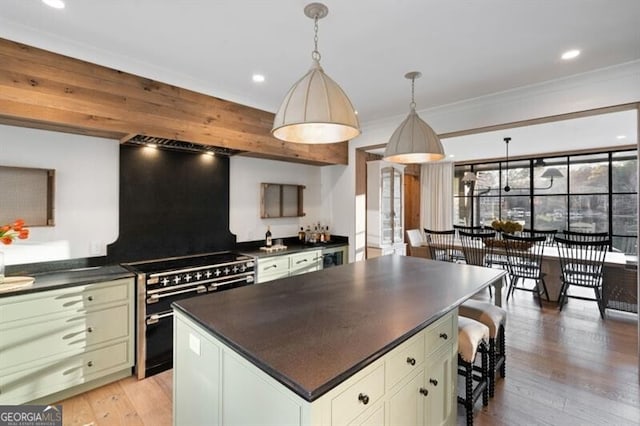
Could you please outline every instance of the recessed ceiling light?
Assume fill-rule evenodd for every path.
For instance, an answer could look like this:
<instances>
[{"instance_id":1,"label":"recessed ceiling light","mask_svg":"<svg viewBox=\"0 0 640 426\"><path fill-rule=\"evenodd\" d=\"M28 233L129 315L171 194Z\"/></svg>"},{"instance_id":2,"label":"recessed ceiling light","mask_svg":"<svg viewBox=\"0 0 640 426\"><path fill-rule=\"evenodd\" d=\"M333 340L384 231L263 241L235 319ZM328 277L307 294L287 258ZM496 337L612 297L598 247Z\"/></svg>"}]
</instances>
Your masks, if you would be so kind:
<instances>
[{"instance_id":1,"label":"recessed ceiling light","mask_svg":"<svg viewBox=\"0 0 640 426\"><path fill-rule=\"evenodd\" d=\"M60 9L66 8L65 7L65 3L61 0L42 0L43 3L53 8Z\"/></svg>"},{"instance_id":2,"label":"recessed ceiling light","mask_svg":"<svg viewBox=\"0 0 640 426\"><path fill-rule=\"evenodd\" d=\"M569 50L563 53L561 57L564 60L568 60L573 59L580 55L580 50L574 49L570 50Z\"/></svg>"},{"instance_id":3,"label":"recessed ceiling light","mask_svg":"<svg viewBox=\"0 0 640 426\"><path fill-rule=\"evenodd\" d=\"M448 156L449 158L453 158L456 156L453 154L449 154Z\"/></svg>"},{"instance_id":4,"label":"recessed ceiling light","mask_svg":"<svg viewBox=\"0 0 640 426\"><path fill-rule=\"evenodd\" d=\"M616 138L619 140L626 139L626 135L618 135Z\"/></svg>"},{"instance_id":5,"label":"recessed ceiling light","mask_svg":"<svg viewBox=\"0 0 640 426\"><path fill-rule=\"evenodd\" d=\"M265 76L261 74L253 74L252 78L253 82L257 83L261 83L265 81Z\"/></svg>"}]
</instances>

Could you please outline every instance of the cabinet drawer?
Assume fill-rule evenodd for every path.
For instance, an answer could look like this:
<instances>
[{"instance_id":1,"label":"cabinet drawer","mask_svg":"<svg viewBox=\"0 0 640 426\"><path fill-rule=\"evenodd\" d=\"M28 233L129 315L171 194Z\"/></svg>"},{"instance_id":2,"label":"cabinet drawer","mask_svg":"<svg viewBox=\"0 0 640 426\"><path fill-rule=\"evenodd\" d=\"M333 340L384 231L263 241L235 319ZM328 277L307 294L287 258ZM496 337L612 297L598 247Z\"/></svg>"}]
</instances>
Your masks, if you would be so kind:
<instances>
[{"instance_id":1,"label":"cabinet drawer","mask_svg":"<svg viewBox=\"0 0 640 426\"><path fill-rule=\"evenodd\" d=\"M132 366L132 361L129 355L130 351L129 342L120 342L113 345L50 363L34 364L28 368L8 375L0 375L0 404L21 404L67 388L72 386L81 384L105 375L112 374Z\"/></svg>"},{"instance_id":2,"label":"cabinet drawer","mask_svg":"<svg viewBox=\"0 0 640 426\"><path fill-rule=\"evenodd\" d=\"M61 289L15 296L0 299L0 323L8 323L25 319L31 319L59 312L70 311L82 312L98 305L120 301L126 301L129 296L129 288L134 285L132 277L108 282L70 287Z\"/></svg>"},{"instance_id":3,"label":"cabinet drawer","mask_svg":"<svg viewBox=\"0 0 640 426\"><path fill-rule=\"evenodd\" d=\"M386 363L385 369L387 378L386 383L388 390L409 374L419 369L424 360L425 342L424 333L421 332L401 345L392 352Z\"/></svg>"},{"instance_id":4,"label":"cabinet drawer","mask_svg":"<svg viewBox=\"0 0 640 426\"><path fill-rule=\"evenodd\" d=\"M319 269L320 262L322 258L321 251L317 250L307 251L290 255L289 257L290 261L289 268L290 266L290 274L295 275L303 273L315 271Z\"/></svg>"},{"instance_id":5,"label":"cabinet drawer","mask_svg":"<svg viewBox=\"0 0 640 426\"><path fill-rule=\"evenodd\" d=\"M347 424L377 402L384 394L384 364L382 364L359 380L348 387L331 401L331 410L332 424L337 425ZM363 398L367 398L367 405L362 400Z\"/></svg>"},{"instance_id":6,"label":"cabinet drawer","mask_svg":"<svg viewBox=\"0 0 640 426\"><path fill-rule=\"evenodd\" d=\"M37 360L50 360L68 356L84 351L87 346L127 337L129 333L131 313L130 306L126 304L90 312L74 314L45 321L14 327L0 328L0 371L5 371L20 365Z\"/></svg>"},{"instance_id":7,"label":"cabinet drawer","mask_svg":"<svg viewBox=\"0 0 640 426\"><path fill-rule=\"evenodd\" d=\"M279 272L288 274L289 266L289 260L288 256L276 256L258 260L258 277L263 276L269 274L275 274Z\"/></svg>"},{"instance_id":8,"label":"cabinet drawer","mask_svg":"<svg viewBox=\"0 0 640 426\"><path fill-rule=\"evenodd\" d=\"M427 356L438 350L440 347L449 342L456 337L457 330L453 330L454 324L454 315L450 313L440 319L428 327L425 335L426 347L425 345Z\"/></svg>"}]
</instances>

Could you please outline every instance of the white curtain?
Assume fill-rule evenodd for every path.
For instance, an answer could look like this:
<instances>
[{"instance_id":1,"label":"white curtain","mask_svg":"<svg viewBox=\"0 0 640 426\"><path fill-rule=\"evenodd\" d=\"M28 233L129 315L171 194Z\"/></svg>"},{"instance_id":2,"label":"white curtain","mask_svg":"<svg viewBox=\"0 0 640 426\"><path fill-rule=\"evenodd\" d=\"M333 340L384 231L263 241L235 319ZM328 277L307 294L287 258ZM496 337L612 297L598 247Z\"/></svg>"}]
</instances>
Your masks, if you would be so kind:
<instances>
[{"instance_id":1,"label":"white curtain","mask_svg":"<svg viewBox=\"0 0 640 426\"><path fill-rule=\"evenodd\" d=\"M422 165L421 174L421 202L420 215L422 227L431 230L447 230L452 229L453 221L453 184L454 166L452 162L441 162L437 163L429 163Z\"/></svg>"}]
</instances>

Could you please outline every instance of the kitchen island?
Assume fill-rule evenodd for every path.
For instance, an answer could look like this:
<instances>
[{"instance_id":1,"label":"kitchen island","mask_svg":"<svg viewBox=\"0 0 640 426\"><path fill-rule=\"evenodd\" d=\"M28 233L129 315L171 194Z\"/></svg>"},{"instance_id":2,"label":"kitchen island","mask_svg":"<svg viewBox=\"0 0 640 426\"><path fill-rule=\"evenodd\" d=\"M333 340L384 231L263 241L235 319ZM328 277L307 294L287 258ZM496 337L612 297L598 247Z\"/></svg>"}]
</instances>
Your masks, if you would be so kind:
<instances>
[{"instance_id":1,"label":"kitchen island","mask_svg":"<svg viewBox=\"0 0 640 426\"><path fill-rule=\"evenodd\" d=\"M181 301L175 303L174 366L174 424L314 424L377 423L396 424L410 414L421 423L453 423L456 415L457 306L477 292L502 279L505 271L401 256L385 256L312 273Z\"/></svg>"}]
</instances>

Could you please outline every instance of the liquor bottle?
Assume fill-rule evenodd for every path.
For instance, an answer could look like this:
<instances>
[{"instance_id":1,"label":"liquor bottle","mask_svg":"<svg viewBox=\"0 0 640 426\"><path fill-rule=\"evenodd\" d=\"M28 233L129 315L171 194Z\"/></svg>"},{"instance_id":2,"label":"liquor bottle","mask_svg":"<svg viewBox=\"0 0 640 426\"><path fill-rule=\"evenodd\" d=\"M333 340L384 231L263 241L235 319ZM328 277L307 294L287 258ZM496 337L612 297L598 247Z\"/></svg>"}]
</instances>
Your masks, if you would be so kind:
<instances>
[{"instance_id":1,"label":"liquor bottle","mask_svg":"<svg viewBox=\"0 0 640 426\"><path fill-rule=\"evenodd\" d=\"M305 243L310 243L311 239L311 230L309 225L307 225L307 228L305 234Z\"/></svg>"},{"instance_id":2,"label":"liquor bottle","mask_svg":"<svg viewBox=\"0 0 640 426\"><path fill-rule=\"evenodd\" d=\"M298 233L298 238L300 242L305 242L305 233L303 227L301 227L299 232Z\"/></svg>"},{"instance_id":3,"label":"liquor bottle","mask_svg":"<svg viewBox=\"0 0 640 426\"><path fill-rule=\"evenodd\" d=\"M321 228L320 226L318 234L318 239L320 243L324 243L326 241L325 238L325 234L322 226Z\"/></svg>"},{"instance_id":4,"label":"liquor bottle","mask_svg":"<svg viewBox=\"0 0 640 426\"><path fill-rule=\"evenodd\" d=\"M272 234L270 230L270 226L269 225L265 236L265 245L267 248L272 247Z\"/></svg>"},{"instance_id":5,"label":"liquor bottle","mask_svg":"<svg viewBox=\"0 0 640 426\"><path fill-rule=\"evenodd\" d=\"M331 240L331 236L329 231L329 227L327 224L324 234L325 242L330 242Z\"/></svg>"}]
</instances>

